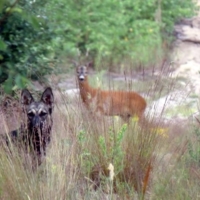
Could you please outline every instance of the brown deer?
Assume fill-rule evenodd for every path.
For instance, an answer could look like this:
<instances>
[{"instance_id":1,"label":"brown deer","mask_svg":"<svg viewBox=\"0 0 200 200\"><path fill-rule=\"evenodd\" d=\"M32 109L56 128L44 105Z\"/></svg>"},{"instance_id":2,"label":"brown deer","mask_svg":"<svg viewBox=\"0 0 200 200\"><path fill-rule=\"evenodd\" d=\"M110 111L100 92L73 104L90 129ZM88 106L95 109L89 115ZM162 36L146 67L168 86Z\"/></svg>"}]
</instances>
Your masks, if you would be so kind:
<instances>
[{"instance_id":1,"label":"brown deer","mask_svg":"<svg viewBox=\"0 0 200 200\"><path fill-rule=\"evenodd\" d=\"M77 66L77 77L80 91L80 95L84 104L85 104L87 108L94 112L109 116L115 116L115 115L119 116L125 120L126 120L136 115L139 117L139 121L142 118L146 107L146 102L144 98L137 93L132 91L105 91L98 88L97 89L90 86L88 81L87 72L87 66Z\"/></svg>"}]
</instances>

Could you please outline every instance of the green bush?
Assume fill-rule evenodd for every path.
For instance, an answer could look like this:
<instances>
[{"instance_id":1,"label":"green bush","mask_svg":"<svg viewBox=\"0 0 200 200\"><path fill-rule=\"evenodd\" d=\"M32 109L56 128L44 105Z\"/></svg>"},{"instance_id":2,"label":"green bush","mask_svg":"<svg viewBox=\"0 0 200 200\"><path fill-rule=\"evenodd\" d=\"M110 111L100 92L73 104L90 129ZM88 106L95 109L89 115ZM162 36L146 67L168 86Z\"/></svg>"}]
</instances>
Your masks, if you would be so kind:
<instances>
[{"instance_id":1,"label":"green bush","mask_svg":"<svg viewBox=\"0 0 200 200\"><path fill-rule=\"evenodd\" d=\"M189 17L193 15L195 10L195 3L191 0L150 0L146 1L136 0L135 1L129 0L120 1L114 0L95 1L89 0L57 0L41 1L15 0L13 4L8 0L2 0L0 4L0 62L1 66L0 73L0 83L3 83L3 87L5 91L10 92L13 88L21 88L25 86L31 78L37 79L51 71L49 64L62 59L76 59L85 57L89 60L93 60L97 67L108 67L117 66L119 68L128 64L128 66L148 65L157 63L157 61L163 57L163 43L171 39L174 24L180 19L184 17Z\"/></svg>"},{"instance_id":2,"label":"green bush","mask_svg":"<svg viewBox=\"0 0 200 200\"><path fill-rule=\"evenodd\" d=\"M168 40L173 30L173 26L180 18L187 17L194 15L194 3L190 0L173 0L169 1L165 0L150 0L146 1L136 0L134 2L130 0L120 1L113 0L115 1L106 0L102 1L98 0L94 1L90 0L76 1L71 0L65 1L60 1L49 1L47 4L47 10L46 14L50 20L50 24L59 35L57 38L62 45L62 52L66 53L68 57L77 57L77 54L90 57L95 60L97 65L100 64L102 67L102 61L108 61L108 64L123 63L129 61L139 64L147 64L151 62L156 62L156 56L162 56L162 46L163 40ZM59 11L59 14L50 15L49 13L53 13L53 9Z\"/></svg>"},{"instance_id":3,"label":"green bush","mask_svg":"<svg viewBox=\"0 0 200 200\"><path fill-rule=\"evenodd\" d=\"M30 79L38 79L42 76L50 72L51 68L50 69L49 63L52 59L51 53L53 53L53 49L51 47L51 39L52 35L47 26L42 19L38 18L33 15L29 14L24 10L20 7L16 7L12 8L7 4L5 4L0 15L1 30L0 31L0 63L1 67L0 72L0 82L3 86L4 91L10 93L12 89L25 87L29 80Z\"/></svg>"},{"instance_id":4,"label":"green bush","mask_svg":"<svg viewBox=\"0 0 200 200\"><path fill-rule=\"evenodd\" d=\"M173 31L173 27L176 22L181 19L185 17L190 17L194 14L197 9L195 6L194 1L188 0L159 0L161 1L162 15L162 30L166 31L166 32L170 33Z\"/></svg>"}]
</instances>

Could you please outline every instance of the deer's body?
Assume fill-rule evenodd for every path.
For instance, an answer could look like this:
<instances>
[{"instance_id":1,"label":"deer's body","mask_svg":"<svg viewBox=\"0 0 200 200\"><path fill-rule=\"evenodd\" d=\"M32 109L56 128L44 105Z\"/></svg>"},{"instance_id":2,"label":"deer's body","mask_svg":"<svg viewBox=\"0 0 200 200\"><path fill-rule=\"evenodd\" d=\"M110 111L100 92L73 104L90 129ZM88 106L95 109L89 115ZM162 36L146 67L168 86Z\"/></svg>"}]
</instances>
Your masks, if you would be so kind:
<instances>
[{"instance_id":1,"label":"deer's body","mask_svg":"<svg viewBox=\"0 0 200 200\"><path fill-rule=\"evenodd\" d=\"M100 113L104 115L113 116L117 115L123 118L127 118L132 117L136 115L140 118L142 118L144 112L146 107L146 102L144 98L135 92L131 91L105 91L97 88L97 89L90 86L88 80L87 76L83 73L88 69L84 66L81 66L77 71L79 75L78 78L79 87L80 91L80 95L84 104L85 104L87 108L95 112Z\"/></svg>"}]
</instances>

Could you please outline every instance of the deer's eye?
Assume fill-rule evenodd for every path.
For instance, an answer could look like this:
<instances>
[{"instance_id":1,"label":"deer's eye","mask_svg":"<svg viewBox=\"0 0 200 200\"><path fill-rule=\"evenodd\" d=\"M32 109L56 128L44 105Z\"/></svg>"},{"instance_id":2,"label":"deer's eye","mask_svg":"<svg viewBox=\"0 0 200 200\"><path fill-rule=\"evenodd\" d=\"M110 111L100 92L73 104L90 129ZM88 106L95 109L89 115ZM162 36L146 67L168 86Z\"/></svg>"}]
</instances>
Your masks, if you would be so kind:
<instances>
[{"instance_id":1,"label":"deer's eye","mask_svg":"<svg viewBox=\"0 0 200 200\"><path fill-rule=\"evenodd\" d=\"M42 117L48 114L46 113L48 112L43 111L42 110L39 114L40 117Z\"/></svg>"},{"instance_id":2,"label":"deer's eye","mask_svg":"<svg viewBox=\"0 0 200 200\"><path fill-rule=\"evenodd\" d=\"M35 113L33 112L29 112L28 115L30 117L34 117L35 115Z\"/></svg>"}]
</instances>

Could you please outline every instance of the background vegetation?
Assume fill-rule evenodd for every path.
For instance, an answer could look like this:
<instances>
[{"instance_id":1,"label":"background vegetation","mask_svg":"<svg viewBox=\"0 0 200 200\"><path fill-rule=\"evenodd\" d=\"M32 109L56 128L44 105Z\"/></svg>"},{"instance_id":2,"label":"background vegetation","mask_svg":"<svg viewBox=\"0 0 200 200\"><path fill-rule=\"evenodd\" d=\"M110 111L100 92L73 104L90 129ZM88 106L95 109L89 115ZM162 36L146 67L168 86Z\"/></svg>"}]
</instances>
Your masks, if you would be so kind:
<instances>
[{"instance_id":1,"label":"background vegetation","mask_svg":"<svg viewBox=\"0 0 200 200\"><path fill-rule=\"evenodd\" d=\"M44 75L52 72L59 71L57 63L63 61L66 65L66 60L84 57L94 61L96 67L121 69L125 64L134 67L141 65L148 66L154 64L163 58L163 49L166 49L166 44L172 40L173 24L183 17L187 17L192 15L194 11L193 1L189 0L147 0L149 1L131 0L120 1L114 0L95 1L89 0L45 0L41 1L37 0L30 1L26 0L1 0L0 7L0 82L4 91L9 93L18 88L22 88L32 79L41 79Z\"/></svg>"}]
</instances>

